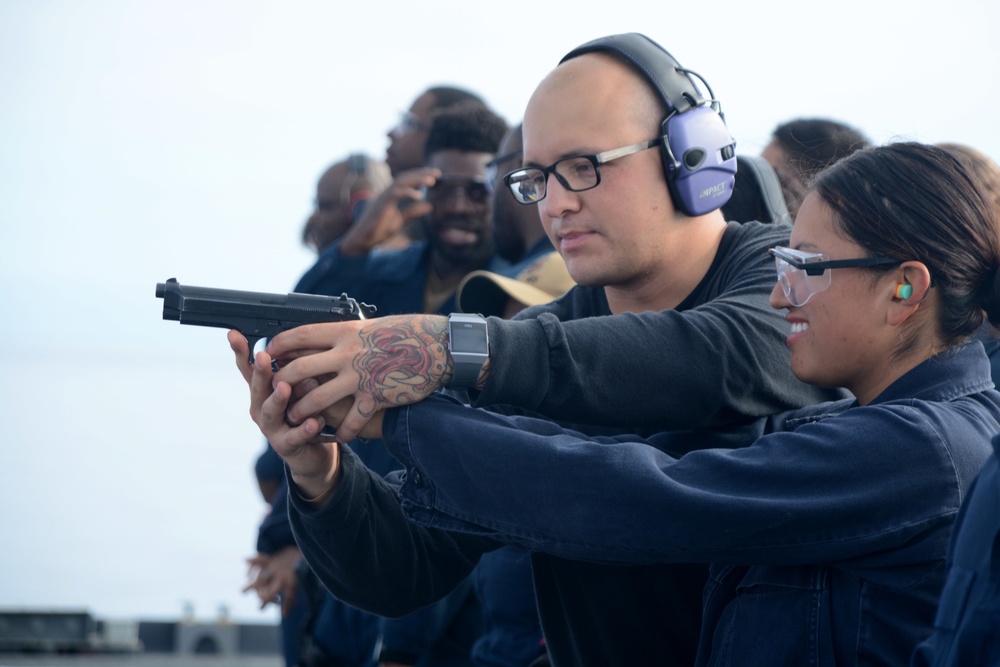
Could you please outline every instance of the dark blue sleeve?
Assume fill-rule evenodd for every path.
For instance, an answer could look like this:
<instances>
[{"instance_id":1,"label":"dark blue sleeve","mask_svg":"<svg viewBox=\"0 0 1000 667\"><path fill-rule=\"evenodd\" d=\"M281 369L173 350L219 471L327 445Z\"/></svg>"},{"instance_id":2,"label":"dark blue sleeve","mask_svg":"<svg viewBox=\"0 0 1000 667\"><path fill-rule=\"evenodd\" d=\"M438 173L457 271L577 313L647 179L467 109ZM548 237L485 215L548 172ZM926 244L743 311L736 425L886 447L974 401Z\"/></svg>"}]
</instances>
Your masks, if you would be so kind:
<instances>
[{"instance_id":1,"label":"dark blue sleeve","mask_svg":"<svg viewBox=\"0 0 1000 667\"><path fill-rule=\"evenodd\" d=\"M340 253L340 242L337 241L322 252L315 263L300 279L294 289L295 292L336 296L346 292L351 296L358 292L359 286L358 282L362 276L367 262L367 255L355 257L351 256L345 256Z\"/></svg>"},{"instance_id":2,"label":"dark blue sleeve","mask_svg":"<svg viewBox=\"0 0 1000 667\"><path fill-rule=\"evenodd\" d=\"M284 464L281 458L268 442L264 451L260 454L255 463L255 474L258 480L284 480Z\"/></svg>"},{"instance_id":3,"label":"dark blue sleeve","mask_svg":"<svg viewBox=\"0 0 1000 667\"><path fill-rule=\"evenodd\" d=\"M418 404L386 412L383 432L388 446L408 469L400 491L406 515L417 522L494 539L510 545L572 559L641 564L672 562L738 562L747 564L828 561L876 552L938 527L944 530L958 506L958 486L942 432L962 450L981 451L981 434L968 428L958 433L951 422L931 431L917 412L907 409L859 408L800 426L795 431L770 433L739 449L717 448L719 433L703 433L705 447L675 457L671 432L644 439L634 436L588 437L544 420L507 416L469 408L441 396L433 396ZM923 443L908 449L907 467L900 468L898 442ZM889 531L882 521L884 515L898 518Z\"/></svg>"},{"instance_id":4,"label":"dark blue sleeve","mask_svg":"<svg viewBox=\"0 0 1000 667\"><path fill-rule=\"evenodd\" d=\"M401 618L382 620L382 647L379 662L395 662L405 664L437 664L433 657L436 653L448 651L451 646L456 652L469 654L480 627L480 616L471 578L467 578L447 595L440 600Z\"/></svg>"},{"instance_id":5,"label":"dark blue sleeve","mask_svg":"<svg viewBox=\"0 0 1000 667\"><path fill-rule=\"evenodd\" d=\"M273 554L288 546L295 545L295 541L289 520L287 507L288 491L287 482L283 481L275 495L270 511L261 523L258 530L257 551L264 554Z\"/></svg>"}]
</instances>

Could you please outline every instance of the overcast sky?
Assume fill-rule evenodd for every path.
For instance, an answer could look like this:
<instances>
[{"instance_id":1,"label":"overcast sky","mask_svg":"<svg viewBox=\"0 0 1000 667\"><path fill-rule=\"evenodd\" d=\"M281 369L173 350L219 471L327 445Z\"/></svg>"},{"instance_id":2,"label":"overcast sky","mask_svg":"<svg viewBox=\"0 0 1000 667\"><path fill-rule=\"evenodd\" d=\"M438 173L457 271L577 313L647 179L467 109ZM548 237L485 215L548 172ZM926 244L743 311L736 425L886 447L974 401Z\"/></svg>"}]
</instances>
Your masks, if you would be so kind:
<instances>
[{"instance_id":1,"label":"overcast sky","mask_svg":"<svg viewBox=\"0 0 1000 667\"><path fill-rule=\"evenodd\" d=\"M162 321L154 284L171 277L196 285L285 293L310 264L312 255L297 242L319 173L354 150L383 156L387 130L417 94L432 84L456 84L479 91L510 123L517 122L534 86L573 46L603 34L645 32L710 81L742 153L759 153L776 123L800 116L823 116L850 122L880 143L898 138L967 143L1000 160L1000 43L994 33L1000 14L996 0L913 1L845 0L822 4L780 0L652 3L647 0L490 3L392 0L385 2L186 0L0 0L0 363L0 472L0 607L85 608L104 618L177 617L189 601L199 616L212 617L223 604L239 619L273 619L240 591L263 511L250 468L263 440L247 414L247 393L226 345L225 332Z\"/></svg>"}]
</instances>

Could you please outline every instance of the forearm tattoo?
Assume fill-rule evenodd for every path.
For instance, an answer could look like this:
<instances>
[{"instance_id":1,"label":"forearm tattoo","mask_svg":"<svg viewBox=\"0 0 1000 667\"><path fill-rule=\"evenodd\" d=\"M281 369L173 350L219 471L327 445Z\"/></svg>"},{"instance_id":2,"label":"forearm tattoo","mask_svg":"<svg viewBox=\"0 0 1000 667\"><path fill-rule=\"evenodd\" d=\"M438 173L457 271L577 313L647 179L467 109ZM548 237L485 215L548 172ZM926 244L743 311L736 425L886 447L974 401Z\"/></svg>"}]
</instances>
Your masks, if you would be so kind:
<instances>
[{"instance_id":1,"label":"forearm tattoo","mask_svg":"<svg viewBox=\"0 0 1000 667\"><path fill-rule=\"evenodd\" d=\"M419 401L436 389L453 373L452 363L447 350L447 317L414 317L386 318L385 324L360 331L364 351L353 359L353 367L359 376L359 392L374 399L372 405L359 405L358 409L364 416L370 416L382 407L403 405Z\"/></svg>"}]
</instances>

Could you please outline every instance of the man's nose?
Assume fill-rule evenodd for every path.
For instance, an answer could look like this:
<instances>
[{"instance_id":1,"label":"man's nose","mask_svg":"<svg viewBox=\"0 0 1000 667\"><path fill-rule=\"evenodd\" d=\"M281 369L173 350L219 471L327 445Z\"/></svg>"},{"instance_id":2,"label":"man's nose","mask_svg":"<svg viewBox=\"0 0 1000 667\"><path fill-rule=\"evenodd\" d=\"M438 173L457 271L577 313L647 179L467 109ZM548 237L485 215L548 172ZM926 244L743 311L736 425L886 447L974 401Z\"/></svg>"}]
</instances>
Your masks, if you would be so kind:
<instances>
[{"instance_id":1,"label":"man's nose","mask_svg":"<svg viewBox=\"0 0 1000 667\"><path fill-rule=\"evenodd\" d=\"M565 213L579 210L580 200L579 195L563 186L554 173L550 173L547 178L545 196L538 204L540 214L550 218L561 218Z\"/></svg>"}]
</instances>

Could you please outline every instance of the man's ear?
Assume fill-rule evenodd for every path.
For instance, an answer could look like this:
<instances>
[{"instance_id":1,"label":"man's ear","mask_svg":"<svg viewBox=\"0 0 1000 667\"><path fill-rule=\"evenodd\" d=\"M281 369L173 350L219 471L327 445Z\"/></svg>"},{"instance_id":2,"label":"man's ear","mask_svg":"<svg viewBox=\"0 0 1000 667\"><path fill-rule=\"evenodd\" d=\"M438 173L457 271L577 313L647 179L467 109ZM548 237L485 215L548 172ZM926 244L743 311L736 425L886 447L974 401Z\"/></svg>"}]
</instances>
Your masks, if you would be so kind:
<instances>
[{"instance_id":1,"label":"man's ear","mask_svg":"<svg viewBox=\"0 0 1000 667\"><path fill-rule=\"evenodd\" d=\"M909 261L901 264L892 274L894 282L887 288L890 292L889 296L891 303L887 311L887 322L892 325L898 326L915 313L929 292L931 285L930 273L925 264L917 261Z\"/></svg>"}]
</instances>

